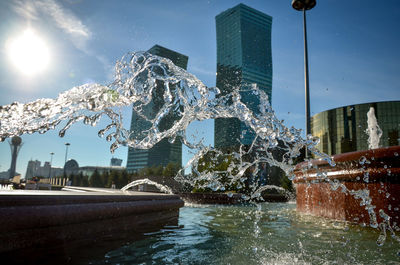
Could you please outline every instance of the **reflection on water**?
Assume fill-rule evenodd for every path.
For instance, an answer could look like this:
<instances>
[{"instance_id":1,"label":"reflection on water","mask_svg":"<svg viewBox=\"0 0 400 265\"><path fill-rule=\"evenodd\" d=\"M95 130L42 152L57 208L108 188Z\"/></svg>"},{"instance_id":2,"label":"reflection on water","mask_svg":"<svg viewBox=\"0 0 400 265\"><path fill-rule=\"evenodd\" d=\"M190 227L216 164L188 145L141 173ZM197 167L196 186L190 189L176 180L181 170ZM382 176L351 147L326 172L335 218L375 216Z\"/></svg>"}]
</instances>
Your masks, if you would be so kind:
<instances>
[{"instance_id":1,"label":"reflection on water","mask_svg":"<svg viewBox=\"0 0 400 265\"><path fill-rule=\"evenodd\" d=\"M203 207L191 205L181 209L179 227L168 227L158 232L146 234L145 238L108 252L102 260L91 261L92 264L238 264L399 264L400 257L396 256L397 248L395 242L389 239L384 246L380 247L375 246L379 231L315 217L300 215L295 210L295 204L273 203L264 203L257 206L250 205L244 206L211 206Z\"/></svg>"}]
</instances>

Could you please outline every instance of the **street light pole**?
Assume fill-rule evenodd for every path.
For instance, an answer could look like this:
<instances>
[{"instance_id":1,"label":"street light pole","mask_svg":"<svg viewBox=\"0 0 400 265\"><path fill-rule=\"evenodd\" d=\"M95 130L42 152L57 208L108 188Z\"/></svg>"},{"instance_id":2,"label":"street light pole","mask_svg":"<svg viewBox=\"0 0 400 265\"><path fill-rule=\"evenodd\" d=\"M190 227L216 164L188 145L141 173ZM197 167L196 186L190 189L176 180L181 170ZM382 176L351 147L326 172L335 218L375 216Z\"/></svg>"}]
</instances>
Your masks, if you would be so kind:
<instances>
[{"instance_id":1,"label":"street light pole","mask_svg":"<svg viewBox=\"0 0 400 265\"><path fill-rule=\"evenodd\" d=\"M316 0L292 0L292 7L297 10L299 11L303 11L303 21L304 43L304 57L305 79L305 97L306 131L306 138L310 133L311 135L310 112L310 101L309 84L308 61L308 55L307 38L306 15L306 10L309 10L313 8L316 4ZM307 158L308 156L308 151L306 146L306 152L305 154Z\"/></svg>"},{"instance_id":2,"label":"street light pole","mask_svg":"<svg viewBox=\"0 0 400 265\"><path fill-rule=\"evenodd\" d=\"M67 160L68 148L70 145L70 143L65 143L66 147L65 159L64 168L64 178L66 175L66 171L65 167Z\"/></svg>"},{"instance_id":3,"label":"street light pole","mask_svg":"<svg viewBox=\"0 0 400 265\"><path fill-rule=\"evenodd\" d=\"M51 157L50 165L49 172L49 178L51 178L51 175L52 161L54 153L55 152L52 152L50 153Z\"/></svg>"},{"instance_id":4,"label":"street light pole","mask_svg":"<svg viewBox=\"0 0 400 265\"><path fill-rule=\"evenodd\" d=\"M304 57L305 77L305 94L306 114L306 135L307 135L311 134L310 117L310 101L309 86L309 82L308 61L308 55L307 36L306 17L306 13L304 8L303 10L303 18L304 38Z\"/></svg>"}]
</instances>

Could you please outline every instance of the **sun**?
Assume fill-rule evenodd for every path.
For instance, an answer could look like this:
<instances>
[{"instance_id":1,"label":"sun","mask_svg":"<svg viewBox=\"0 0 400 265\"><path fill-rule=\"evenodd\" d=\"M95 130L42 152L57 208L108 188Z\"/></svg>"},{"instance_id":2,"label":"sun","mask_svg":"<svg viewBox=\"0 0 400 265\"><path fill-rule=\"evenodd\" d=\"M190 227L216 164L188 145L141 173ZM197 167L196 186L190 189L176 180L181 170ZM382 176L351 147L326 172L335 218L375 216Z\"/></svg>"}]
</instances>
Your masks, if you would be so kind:
<instances>
[{"instance_id":1,"label":"sun","mask_svg":"<svg viewBox=\"0 0 400 265\"><path fill-rule=\"evenodd\" d=\"M20 71L24 74L30 76L37 74L45 70L48 65L50 57L48 48L45 42L31 29L27 29L19 36L8 41L6 45L7 54L13 65Z\"/></svg>"}]
</instances>

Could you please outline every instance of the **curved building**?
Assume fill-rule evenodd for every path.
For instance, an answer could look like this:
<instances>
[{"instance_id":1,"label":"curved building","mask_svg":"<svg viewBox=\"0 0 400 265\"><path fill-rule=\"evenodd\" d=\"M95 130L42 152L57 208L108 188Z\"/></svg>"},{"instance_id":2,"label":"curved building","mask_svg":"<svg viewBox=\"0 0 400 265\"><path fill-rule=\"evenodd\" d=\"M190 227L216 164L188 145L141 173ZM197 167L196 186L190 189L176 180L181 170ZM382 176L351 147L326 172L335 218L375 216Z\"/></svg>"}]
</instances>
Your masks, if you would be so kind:
<instances>
[{"instance_id":1,"label":"curved building","mask_svg":"<svg viewBox=\"0 0 400 265\"><path fill-rule=\"evenodd\" d=\"M311 119L311 132L313 136L319 137L320 141L316 148L325 153L331 155L354 151L364 150L368 149L368 136L366 132L367 128L367 113L373 106L377 122L383 133L379 143L381 147L400 145L400 101L387 101L385 102L377 102L345 106L329 110L316 114Z\"/></svg>"},{"instance_id":2,"label":"curved building","mask_svg":"<svg viewBox=\"0 0 400 265\"><path fill-rule=\"evenodd\" d=\"M73 159L71 159L67 161L64 166L64 172L67 176L71 175L75 175L79 173L79 165L77 161Z\"/></svg>"}]
</instances>

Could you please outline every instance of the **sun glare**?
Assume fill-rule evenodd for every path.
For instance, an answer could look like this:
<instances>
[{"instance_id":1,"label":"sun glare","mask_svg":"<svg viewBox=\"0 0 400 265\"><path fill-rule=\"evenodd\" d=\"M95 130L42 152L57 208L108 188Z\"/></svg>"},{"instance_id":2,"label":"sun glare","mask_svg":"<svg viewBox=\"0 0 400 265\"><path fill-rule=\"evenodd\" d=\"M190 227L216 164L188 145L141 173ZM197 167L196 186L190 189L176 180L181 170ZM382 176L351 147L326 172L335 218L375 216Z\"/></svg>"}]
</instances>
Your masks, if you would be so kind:
<instances>
[{"instance_id":1,"label":"sun glare","mask_svg":"<svg viewBox=\"0 0 400 265\"><path fill-rule=\"evenodd\" d=\"M13 65L20 71L24 74L31 76L38 73L43 71L47 66L49 62L49 52L47 46L43 40L33 31L30 29L28 29L23 32L23 34L15 38L10 40L7 44L7 53Z\"/></svg>"}]
</instances>

